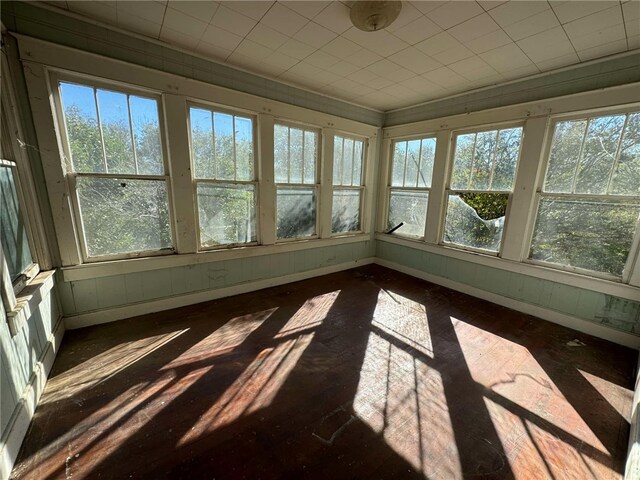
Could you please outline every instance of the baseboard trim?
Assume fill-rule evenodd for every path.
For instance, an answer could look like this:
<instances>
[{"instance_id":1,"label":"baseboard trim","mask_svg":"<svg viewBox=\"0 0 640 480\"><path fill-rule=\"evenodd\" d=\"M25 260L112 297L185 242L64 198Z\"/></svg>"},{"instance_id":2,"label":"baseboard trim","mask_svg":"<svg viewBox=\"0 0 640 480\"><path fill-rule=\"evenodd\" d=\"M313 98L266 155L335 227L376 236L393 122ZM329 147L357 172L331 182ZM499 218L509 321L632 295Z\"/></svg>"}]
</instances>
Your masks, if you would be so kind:
<instances>
[{"instance_id":1,"label":"baseboard trim","mask_svg":"<svg viewBox=\"0 0 640 480\"><path fill-rule=\"evenodd\" d=\"M514 310L541 318L545 320L625 346L635 349L640 350L640 337L638 336L616 330L581 319L560 313L559 312L482 290L471 286L434 275L384 259L375 258L375 264L388 268L440 285L483 299Z\"/></svg>"},{"instance_id":2,"label":"baseboard trim","mask_svg":"<svg viewBox=\"0 0 640 480\"><path fill-rule=\"evenodd\" d=\"M64 320L60 316L44 350L40 356L19 402L12 414L3 437L0 441L0 479L8 479L33 416L46 383L64 334L65 328Z\"/></svg>"},{"instance_id":3,"label":"baseboard trim","mask_svg":"<svg viewBox=\"0 0 640 480\"><path fill-rule=\"evenodd\" d=\"M156 312L199 303L250 292L262 289L307 279L374 263L375 257L368 257L363 259L347 262L293 274L250 282L218 289L202 291L117 307L64 317L66 328L71 330Z\"/></svg>"}]
</instances>

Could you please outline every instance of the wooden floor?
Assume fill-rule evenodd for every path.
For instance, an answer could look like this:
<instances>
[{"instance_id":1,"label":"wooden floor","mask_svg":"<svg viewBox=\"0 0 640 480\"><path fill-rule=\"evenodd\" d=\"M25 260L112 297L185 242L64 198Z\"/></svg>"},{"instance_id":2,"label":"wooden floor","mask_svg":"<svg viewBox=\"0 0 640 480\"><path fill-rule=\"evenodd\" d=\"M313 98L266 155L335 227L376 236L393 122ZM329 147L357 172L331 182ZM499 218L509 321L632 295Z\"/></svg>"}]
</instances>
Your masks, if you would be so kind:
<instances>
[{"instance_id":1,"label":"wooden floor","mask_svg":"<svg viewBox=\"0 0 640 480\"><path fill-rule=\"evenodd\" d=\"M67 333L13 473L15 478L44 479L56 478L247 479L315 478L320 479L453 478L581 479L621 478L627 445L636 353L628 349L425 282L376 266L369 266L280 287Z\"/></svg>"}]
</instances>

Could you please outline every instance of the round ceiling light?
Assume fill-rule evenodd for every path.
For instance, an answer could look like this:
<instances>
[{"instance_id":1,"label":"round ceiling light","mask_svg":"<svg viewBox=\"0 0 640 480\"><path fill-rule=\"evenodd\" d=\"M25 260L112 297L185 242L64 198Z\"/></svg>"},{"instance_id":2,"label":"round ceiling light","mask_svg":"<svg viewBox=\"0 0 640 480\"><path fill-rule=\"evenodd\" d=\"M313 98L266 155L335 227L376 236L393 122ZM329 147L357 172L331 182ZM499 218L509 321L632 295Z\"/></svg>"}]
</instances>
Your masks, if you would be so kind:
<instances>
[{"instance_id":1,"label":"round ceiling light","mask_svg":"<svg viewBox=\"0 0 640 480\"><path fill-rule=\"evenodd\" d=\"M399 15L402 8L402 1L356 1L351 8L350 15L351 21L355 27L361 30L369 32L381 30L388 27L392 22L396 20Z\"/></svg>"}]
</instances>

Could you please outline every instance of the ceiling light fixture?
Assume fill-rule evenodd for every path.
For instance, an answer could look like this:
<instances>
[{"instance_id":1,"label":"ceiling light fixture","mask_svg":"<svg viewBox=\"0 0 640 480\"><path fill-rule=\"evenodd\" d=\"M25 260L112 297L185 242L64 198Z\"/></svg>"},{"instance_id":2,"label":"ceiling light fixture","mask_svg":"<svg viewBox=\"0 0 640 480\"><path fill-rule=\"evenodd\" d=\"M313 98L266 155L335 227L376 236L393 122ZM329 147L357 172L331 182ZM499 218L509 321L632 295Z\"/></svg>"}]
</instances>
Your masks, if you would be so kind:
<instances>
[{"instance_id":1,"label":"ceiling light fixture","mask_svg":"<svg viewBox=\"0 0 640 480\"><path fill-rule=\"evenodd\" d=\"M351 8L350 15L351 21L356 28L364 31L371 32L381 30L386 28L397 19L402 8L402 1L356 1Z\"/></svg>"}]
</instances>

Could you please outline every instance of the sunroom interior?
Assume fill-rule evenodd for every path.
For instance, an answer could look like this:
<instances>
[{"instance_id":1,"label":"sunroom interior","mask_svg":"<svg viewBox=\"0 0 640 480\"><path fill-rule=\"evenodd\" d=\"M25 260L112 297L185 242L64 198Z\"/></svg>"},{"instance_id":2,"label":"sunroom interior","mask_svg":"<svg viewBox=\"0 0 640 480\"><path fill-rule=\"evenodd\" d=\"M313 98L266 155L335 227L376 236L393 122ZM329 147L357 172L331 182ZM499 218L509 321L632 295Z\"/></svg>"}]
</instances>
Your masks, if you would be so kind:
<instances>
[{"instance_id":1,"label":"sunroom interior","mask_svg":"<svg viewBox=\"0 0 640 480\"><path fill-rule=\"evenodd\" d=\"M637 370L640 341L640 1L635 1L126 1L2 1L1 137L0 479L22 478L640 478ZM365 3L395 3L397 19L372 32L359 29L351 13Z\"/></svg>"}]
</instances>

